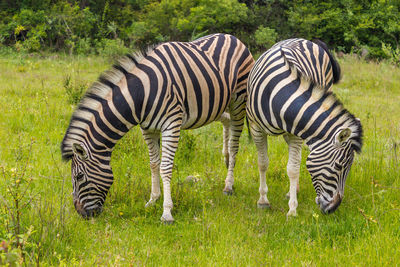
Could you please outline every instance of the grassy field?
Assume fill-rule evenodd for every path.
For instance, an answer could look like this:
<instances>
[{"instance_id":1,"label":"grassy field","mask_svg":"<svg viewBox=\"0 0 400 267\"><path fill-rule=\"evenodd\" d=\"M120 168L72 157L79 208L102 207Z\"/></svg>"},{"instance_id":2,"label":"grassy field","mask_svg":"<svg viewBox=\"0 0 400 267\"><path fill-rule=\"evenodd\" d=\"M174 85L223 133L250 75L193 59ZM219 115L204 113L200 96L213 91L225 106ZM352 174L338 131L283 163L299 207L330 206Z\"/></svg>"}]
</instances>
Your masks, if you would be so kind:
<instances>
[{"instance_id":1,"label":"grassy field","mask_svg":"<svg viewBox=\"0 0 400 267\"><path fill-rule=\"evenodd\" d=\"M160 221L162 201L147 210L144 206L149 197L151 184L147 149L138 127L134 129L118 143L112 157L115 180L107 199L103 213L97 219L83 220L76 212L73 206L71 192L70 163L62 162L59 146L74 108L65 89L69 77L69 87L82 88L94 81L99 74L110 66L111 62L100 57L69 57L55 55L44 58L2 54L0 58L0 161L1 168L0 189L0 260L19 263L24 262L68 266L75 265L199 265L204 266L313 265L400 265L400 69L386 64L366 63L350 56L340 60L343 73L342 82L335 86L334 90L345 106L361 120L364 130L364 147L361 155L357 155L345 188L345 198L337 211L330 215L322 215L314 201L315 193L304 163L308 150L304 147L301 171L298 218L286 220L288 181L286 174L287 148L282 138L269 138L270 167L267 173L268 197L272 206L269 210L257 210L258 184L257 154L254 144L247 139L247 131L243 133L235 171L235 193L231 196L222 195L226 171L222 154L222 126L218 122L194 131L188 131L183 134L177 154L172 183L175 224L163 225ZM186 181L188 174L197 177L199 181ZM16 232L20 234L18 240L12 235Z\"/></svg>"}]
</instances>

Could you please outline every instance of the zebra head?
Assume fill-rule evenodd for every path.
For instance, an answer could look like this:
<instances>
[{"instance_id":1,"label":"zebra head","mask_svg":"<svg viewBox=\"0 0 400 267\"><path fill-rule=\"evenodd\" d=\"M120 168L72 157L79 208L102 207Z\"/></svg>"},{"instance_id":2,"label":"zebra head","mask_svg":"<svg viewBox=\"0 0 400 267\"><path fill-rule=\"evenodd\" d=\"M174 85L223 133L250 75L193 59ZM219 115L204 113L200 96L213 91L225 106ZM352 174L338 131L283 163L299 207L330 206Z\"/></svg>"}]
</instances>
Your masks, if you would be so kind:
<instances>
[{"instance_id":1,"label":"zebra head","mask_svg":"<svg viewBox=\"0 0 400 267\"><path fill-rule=\"evenodd\" d=\"M316 203L320 208L323 213L332 213L337 209L343 199L345 182L354 159L354 151L359 152L361 148L361 131L355 131L350 128L343 128L338 130L328 142L314 150L312 149L307 159L306 166L312 178L312 182L317 194Z\"/></svg>"},{"instance_id":2,"label":"zebra head","mask_svg":"<svg viewBox=\"0 0 400 267\"><path fill-rule=\"evenodd\" d=\"M73 200L76 211L84 218L93 217L100 214L108 191L112 183L113 179L112 171L110 166L102 164L97 160L84 143L74 143L72 146L73 154L71 164L71 170L73 190Z\"/></svg>"}]
</instances>

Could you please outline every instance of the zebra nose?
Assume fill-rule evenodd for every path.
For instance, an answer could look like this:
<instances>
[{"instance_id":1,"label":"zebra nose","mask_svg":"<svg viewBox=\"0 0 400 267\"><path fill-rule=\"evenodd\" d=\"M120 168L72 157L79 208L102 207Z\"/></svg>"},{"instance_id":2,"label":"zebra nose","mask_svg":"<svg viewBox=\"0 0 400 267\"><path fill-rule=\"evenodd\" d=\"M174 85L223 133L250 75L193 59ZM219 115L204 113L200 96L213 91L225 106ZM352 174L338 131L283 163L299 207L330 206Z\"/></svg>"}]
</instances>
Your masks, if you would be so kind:
<instances>
[{"instance_id":1,"label":"zebra nose","mask_svg":"<svg viewBox=\"0 0 400 267\"><path fill-rule=\"evenodd\" d=\"M91 217L97 217L102 212L102 208L100 206L93 208L89 209L85 209L86 216L82 216L87 219Z\"/></svg>"},{"instance_id":2,"label":"zebra nose","mask_svg":"<svg viewBox=\"0 0 400 267\"><path fill-rule=\"evenodd\" d=\"M74 205L77 212L81 215L85 212L83 206L83 205L78 199L74 199Z\"/></svg>"},{"instance_id":3,"label":"zebra nose","mask_svg":"<svg viewBox=\"0 0 400 267\"><path fill-rule=\"evenodd\" d=\"M336 193L331 201L329 202L324 203L320 202L320 208L323 213L328 214L332 213L338 208L341 203L343 197L342 196L340 193Z\"/></svg>"},{"instance_id":4,"label":"zebra nose","mask_svg":"<svg viewBox=\"0 0 400 267\"><path fill-rule=\"evenodd\" d=\"M102 206L98 204L94 207L88 208L88 209L84 207L84 203L81 203L78 199L74 199L74 205L76 210L84 219L88 219L91 217L95 217L99 215L102 211Z\"/></svg>"}]
</instances>

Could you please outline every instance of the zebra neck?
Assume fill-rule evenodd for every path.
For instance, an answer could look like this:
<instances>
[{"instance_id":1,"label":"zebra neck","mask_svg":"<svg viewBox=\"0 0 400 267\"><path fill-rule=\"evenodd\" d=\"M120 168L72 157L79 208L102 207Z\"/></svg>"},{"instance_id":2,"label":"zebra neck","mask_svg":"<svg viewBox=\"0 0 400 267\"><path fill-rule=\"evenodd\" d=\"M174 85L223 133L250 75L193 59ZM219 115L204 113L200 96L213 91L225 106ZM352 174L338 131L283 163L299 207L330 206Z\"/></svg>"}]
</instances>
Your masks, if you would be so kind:
<instances>
[{"instance_id":1,"label":"zebra neck","mask_svg":"<svg viewBox=\"0 0 400 267\"><path fill-rule=\"evenodd\" d=\"M293 114L297 114L290 132L295 135L303 139L309 147L314 147L327 141L330 141L333 135L340 129L353 127L354 132L358 132L356 125L358 125L354 116L347 111L333 93L327 91L323 88L303 79L298 90L303 95L297 99L303 99L303 104L299 106L300 110L291 109L291 107L296 107L296 104L288 108ZM305 90L300 88L308 88Z\"/></svg>"},{"instance_id":2,"label":"zebra neck","mask_svg":"<svg viewBox=\"0 0 400 267\"><path fill-rule=\"evenodd\" d=\"M361 150L361 141L356 141L361 138L361 125L357 119L351 114L347 112L344 108L339 114L321 125L318 131L315 132L305 139L306 144L308 145L311 151L329 146L333 144L335 136L339 130L346 128L350 128L353 134L353 138L356 142L358 147L358 142Z\"/></svg>"},{"instance_id":3,"label":"zebra neck","mask_svg":"<svg viewBox=\"0 0 400 267\"><path fill-rule=\"evenodd\" d=\"M99 94L88 93L82 101L73 115L67 133L64 138L62 147L64 155L72 154L72 144L81 142L87 145L90 151L102 157L109 157L116 143L134 126L138 124L133 117L133 112L123 95L123 90L128 90L105 79L102 79L94 85L98 88L104 86L112 89L103 95Z\"/></svg>"}]
</instances>

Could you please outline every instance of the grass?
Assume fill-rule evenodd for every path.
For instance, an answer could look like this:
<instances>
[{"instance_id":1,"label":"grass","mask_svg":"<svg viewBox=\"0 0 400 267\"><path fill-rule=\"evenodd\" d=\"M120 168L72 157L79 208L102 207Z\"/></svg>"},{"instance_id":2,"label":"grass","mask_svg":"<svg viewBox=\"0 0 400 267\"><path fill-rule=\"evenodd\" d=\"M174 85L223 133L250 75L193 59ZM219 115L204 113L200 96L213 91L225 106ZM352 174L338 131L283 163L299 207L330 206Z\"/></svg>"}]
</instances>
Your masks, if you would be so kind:
<instances>
[{"instance_id":1,"label":"grass","mask_svg":"<svg viewBox=\"0 0 400 267\"><path fill-rule=\"evenodd\" d=\"M226 172L222 152L222 125L217 123L192 131L184 132L177 154L172 183L175 225L163 225L159 220L162 213L162 200L149 209L143 208L150 195L151 182L147 148L141 136L139 128L135 128L117 144L112 160L115 181L105 203L104 211L97 219L83 220L75 211L72 203L70 175L70 164L61 161L59 146L74 108L63 86L65 79L72 79L71 84L91 84L101 72L112 64L100 57L69 57L55 55L43 58L14 54L0 56L0 164L5 174L0 179L0 193L4 198L0 207L0 260L13 251L17 256L16 263L31 262L46 265L206 265L210 266L299 265L400 265L400 160L400 70L390 65L364 62L350 56L340 60L344 79L333 89L347 108L362 120L364 131L364 145L362 154L357 155L345 188L345 197L339 209L333 214L326 216L321 214L314 202L315 193L304 163L308 150L304 147L301 171L298 217L286 221L288 181L286 174L287 148L282 138L269 138L270 167L267 173L268 197L272 205L270 210L257 210L258 184L257 154L254 144L247 140L247 131L243 133L235 171L235 194L229 197L222 194ZM12 236L15 230L10 214L20 211L22 243L18 246ZM27 207L12 209L12 192L21 192L18 196ZM200 178L198 182L185 181L188 174ZM5 201L10 205L10 211L5 206Z\"/></svg>"}]
</instances>

